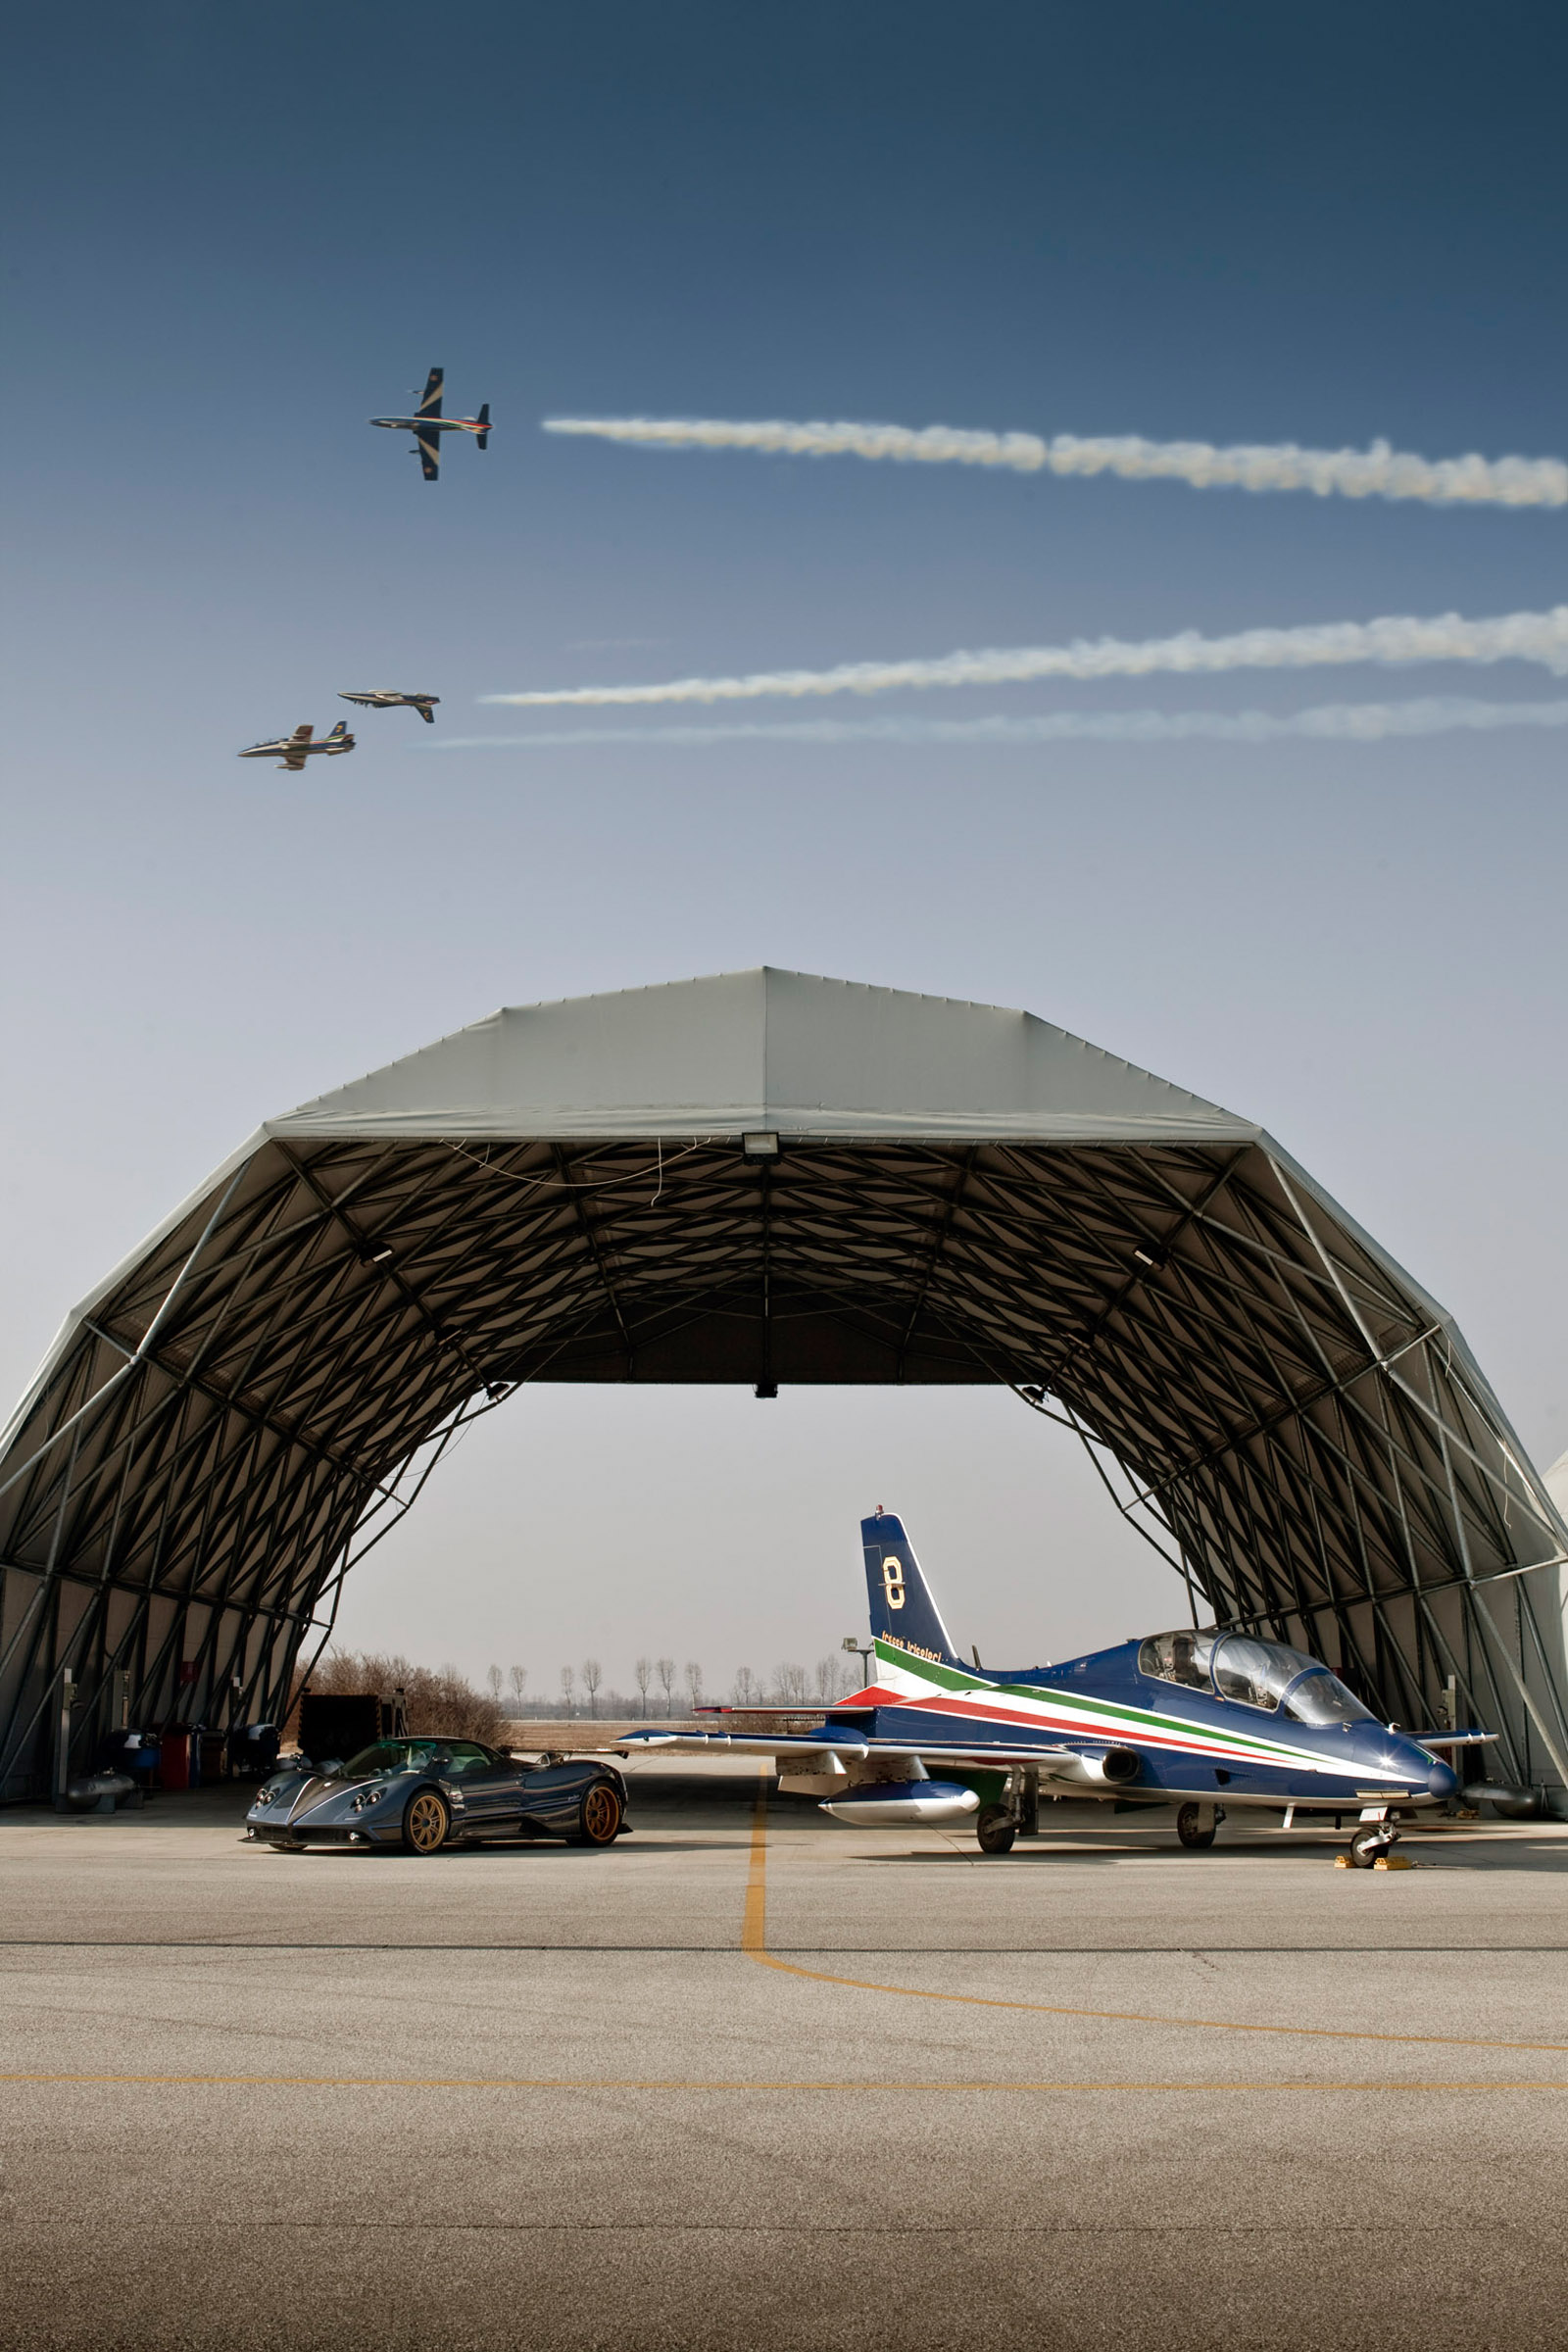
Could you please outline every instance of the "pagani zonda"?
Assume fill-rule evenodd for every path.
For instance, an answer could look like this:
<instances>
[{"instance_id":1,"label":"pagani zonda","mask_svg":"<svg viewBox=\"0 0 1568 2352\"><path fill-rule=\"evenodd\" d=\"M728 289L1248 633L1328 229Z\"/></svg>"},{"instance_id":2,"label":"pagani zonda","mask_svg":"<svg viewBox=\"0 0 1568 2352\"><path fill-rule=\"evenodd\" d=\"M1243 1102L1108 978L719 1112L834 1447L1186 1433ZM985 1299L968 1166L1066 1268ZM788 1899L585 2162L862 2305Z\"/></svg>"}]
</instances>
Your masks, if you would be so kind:
<instances>
[{"instance_id":1,"label":"pagani zonda","mask_svg":"<svg viewBox=\"0 0 1568 2352\"><path fill-rule=\"evenodd\" d=\"M392 1848L426 1857L451 1844L504 1837L549 1836L591 1846L609 1846L626 1830L626 1788L621 1773L602 1758L542 1759L532 1763L474 1741L431 1737L382 1739L342 1765L284 1767L264 1786L247 1815L247 1838L287 1851L311 1844Z\"/></svg>"}]
</instances>

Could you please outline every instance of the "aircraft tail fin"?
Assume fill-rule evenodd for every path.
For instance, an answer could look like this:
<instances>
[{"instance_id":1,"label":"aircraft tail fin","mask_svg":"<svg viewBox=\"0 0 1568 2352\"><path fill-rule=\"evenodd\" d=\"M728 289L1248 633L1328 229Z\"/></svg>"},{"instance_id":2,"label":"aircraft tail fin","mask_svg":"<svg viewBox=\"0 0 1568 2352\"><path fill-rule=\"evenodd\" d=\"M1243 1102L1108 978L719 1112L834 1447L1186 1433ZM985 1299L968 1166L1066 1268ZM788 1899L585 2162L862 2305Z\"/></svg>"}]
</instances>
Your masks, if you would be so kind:
<instances>
[{"instance_id":1,"label":"aircraft tail fin","mask_svg":"<svg viewBox=\"0 0 1568 2352\"><path fill-rule=\"evenodd\" d=\"M860 1523L872 1637L894 1638L954 1666L961 1666L900 1518L880 1511Z\"/></svg>"},{"instance_id":2,"label":"aircraft tail fin","mask_svg":"<svg viewBox=\"0 0 1568 2352\"><path fill-rule=\"evenodd\" d=\"M326 741L331 742L342 742L347 738L348 730L348 722L344 719L340 719L330 728Z\"/></svg>"},{"instance_id":3,"label":"aircraft tail fin","mask_svg":"<svg viewBox=\"0 0 1568 2352\"><path fill-rule=\"evenodd\" d=\"M480 429L477 436L477 445L480 450L487 449L490 420L489 404L485 403L480 408L477 420Z\"/></svg>"}]
</instances>

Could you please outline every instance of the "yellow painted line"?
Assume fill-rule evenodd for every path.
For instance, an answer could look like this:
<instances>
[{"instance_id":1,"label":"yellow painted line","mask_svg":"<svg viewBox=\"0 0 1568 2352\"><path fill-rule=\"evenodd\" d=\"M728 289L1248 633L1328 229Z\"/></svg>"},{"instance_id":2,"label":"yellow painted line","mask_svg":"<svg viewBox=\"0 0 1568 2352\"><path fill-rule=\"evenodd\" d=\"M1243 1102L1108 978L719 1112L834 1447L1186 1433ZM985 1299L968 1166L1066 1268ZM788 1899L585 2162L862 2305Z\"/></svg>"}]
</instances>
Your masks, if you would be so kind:
<instances>
[{"instance_id":1,"label":"yellow painted line","mask_svg":"<svg viewBox=\"0 0 1568 2352\"><path fill-rule=\"evenodd\" d=\"M1307 2078L1266 2082L1008 2080L975 2081L784 2080L663 2078L512 2078L334 2077L308 2075L146 2074L39 2071L0 2073L0 2084L210 2087L297 2087L347 2090L391 2088L590 2092L723 2092L747 2094L798 2091L838 2095L860 2093L925 2095L938 2092L1060 2094L1095 2093L1276 2093L1298 2098L1303 2091L1377 2092L1399 2090L1415 2093L1568 2091L1568 2081L1318 2081Z\"/></svg>"},{"instance_id":2,"label":"yellow painted line","mask_svg":"<svg viewBox=\"0 0 1568 2352\"><path fill-rule=\"evenodd\" d=\"M760 1784L754 1813L742 1943L743 1953L762 1966L804 1980L891 1996L1102 2022L1132 2023L1170 2029L1279 2035L1368 2043L1568 2054L1568 2043L1390 2033L1187 2017L1054 2004L882 1984L802 1967L781 1959L765 1948L766 1786Z\"/></svg>"},{"instance_id":3,"label":"yellow painted line","mask_svg":"<svg viewBox=\"0 0 1568 2352\"><path fill-rule=\"evenodd\" d=\"M760 1767L758 1790L755 1802L751 1835L749 1867L743 1913L742 1949L749 1955L773 1966L765 1947L766 1801L767 1797L767 1773Z\"/></svg>"}]
</instances>

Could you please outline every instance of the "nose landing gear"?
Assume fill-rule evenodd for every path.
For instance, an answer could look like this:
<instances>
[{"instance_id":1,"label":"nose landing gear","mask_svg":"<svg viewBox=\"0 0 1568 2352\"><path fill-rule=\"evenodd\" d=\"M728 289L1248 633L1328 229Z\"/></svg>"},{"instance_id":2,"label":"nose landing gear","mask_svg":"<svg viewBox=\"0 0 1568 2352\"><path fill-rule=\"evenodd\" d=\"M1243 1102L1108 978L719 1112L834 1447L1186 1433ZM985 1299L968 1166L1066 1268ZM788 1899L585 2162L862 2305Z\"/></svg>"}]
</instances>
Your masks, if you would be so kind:
<instances>
[{"instance_id":1,"label":"nose landing gear","mask_svg":"<svg viewBox=\"0 0 1568 2352\"><path fill-rule=\"evenodd\" d=\"M1376 1821L1361 1825L1349 1839L1348 1858L1351 1867L1369 1869L1392 1852L1398 1834L1391 1821Z\"/></svg>"}]
</instances>

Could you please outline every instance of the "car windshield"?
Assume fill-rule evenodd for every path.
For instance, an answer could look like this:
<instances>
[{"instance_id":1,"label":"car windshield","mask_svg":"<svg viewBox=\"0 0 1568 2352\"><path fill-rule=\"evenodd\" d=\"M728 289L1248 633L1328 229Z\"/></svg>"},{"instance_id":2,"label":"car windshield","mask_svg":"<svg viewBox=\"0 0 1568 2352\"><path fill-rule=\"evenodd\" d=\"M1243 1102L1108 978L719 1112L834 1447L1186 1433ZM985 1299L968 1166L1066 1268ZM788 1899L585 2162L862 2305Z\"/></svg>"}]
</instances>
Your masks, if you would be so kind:
<instances>
[{"instance_id":1,"label":"car windshield","mask_svg":"<svg viewBox=\"0 0 1568 2352\"><path fill-rule=\"evenodd\" d=\"M357 1754L343 1766L343 1777L353 1779L363 1779L422 1768L432 1756L450 1754L453 1743L432 1739L379 1740Z\"/></svg>"},{"instance_id":2,"label":"car windshield","mask_svg":"<svg viewBox=\"0 0 1568 2352\"><path fill-rule=\"evenodd\" d=\"M1369 1710L1326 1668L1319 1667L1303 1675L1287 1693L1284 1710L1288 1717L1309 1726L1328 1726L1377 1720Z\"/></svg>"}]
</instances>

